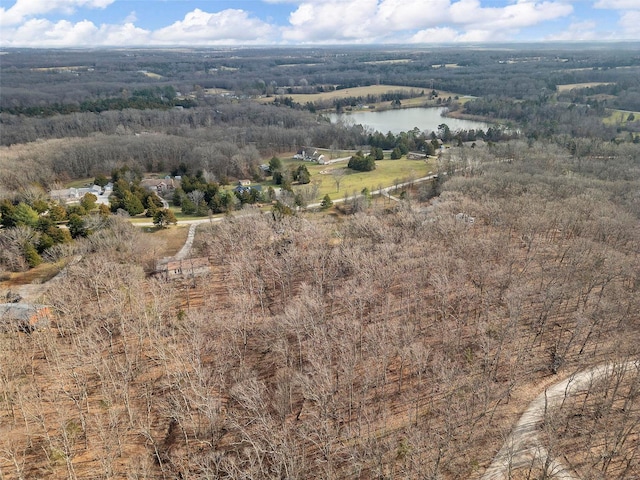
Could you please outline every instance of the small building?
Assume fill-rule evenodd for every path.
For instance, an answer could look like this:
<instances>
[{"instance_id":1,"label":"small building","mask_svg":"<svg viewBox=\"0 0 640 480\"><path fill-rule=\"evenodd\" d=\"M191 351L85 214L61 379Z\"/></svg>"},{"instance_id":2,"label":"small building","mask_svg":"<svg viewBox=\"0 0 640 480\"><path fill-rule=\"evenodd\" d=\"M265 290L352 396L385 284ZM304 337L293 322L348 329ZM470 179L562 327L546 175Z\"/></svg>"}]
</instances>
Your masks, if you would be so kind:
<instances>
[{"instance_id":1,"label":"small building","mask_svg":"<svg viewBox=\"0 0 640 480\"><path fill-rule=\"evenodd\" d=\"M51 190L49 193L50 198L63 204L70 204L79 203L85 195L89 193L95 196L97 204L109 204L109 197L113 192L113 184L109 183L104 188L97 185L93 185L88 187L63 189L59 190Z\"/></svg>"},{"instance_id":2,"label":"small building","mask_svg":"<svg viewBox=\"0 0 640 480\"><path fill-rule=\"evenodd\" d=\"M5 332L18 330L28 333L40 328L48 327L52 319L52 315L49 307L45 305L17 303L5 303L0 305L0 332Z\"/></svg>"},{"instance_id":3,"label":"small building","mask_svg":"<svg viewBox=\"0 0 640 480\"><path fill-rule=\"evenodd\" d=\"M251 180L247 179L240 179L239 181L238 179L237 186L245 187L251 185Z\"/></svg>"},{"instance_id":4,"label":"small building","mask_svg":"<svg viewBox=\"0 0 640 480\"><path fill-rule=\"evenodd\" d=\"M159 265L156 269L156 274L167 280L190 278L206 275L211 271L209 257L196 257L179 260L173 259Z\"/></svg>"},{"instance_id":5,"label":"small building","mask_svg":"<svg viewBox=\"0 0 640 480\"><path fill-rule=\"evenodd\" d=\"M168 193L172 193L176 188L178 186L174 179L165 177L164 179L143 179L140 183L141 186L150 191L156 193L161 196Z\"/></svg>"}]
</instances>

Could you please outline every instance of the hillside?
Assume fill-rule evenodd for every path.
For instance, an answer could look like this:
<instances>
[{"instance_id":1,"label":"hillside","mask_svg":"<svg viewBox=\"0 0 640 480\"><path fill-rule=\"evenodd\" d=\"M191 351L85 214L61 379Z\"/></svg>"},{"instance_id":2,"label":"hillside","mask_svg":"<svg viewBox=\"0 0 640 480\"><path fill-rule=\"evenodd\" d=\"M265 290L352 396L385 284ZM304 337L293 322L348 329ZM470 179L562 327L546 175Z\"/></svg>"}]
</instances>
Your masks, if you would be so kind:
<instances>
[{"instance_id":1,"label":"hillside","mask_svg":"<svg viewBox=\"0 0 640 480\"><path fill-rule=\"evenodd\" d=\"M357 479L480 478L523 411L549 385L600 362L638 359L640 342L639 171L637 145L600 145L578 159L549 143L497 145L480 163L443 183L441 196L427 201L426 186L415 186L401 202L375 198L370 207L352 215L301 214L274 219L270 213L235 217L197 230L195 255L209 257L212 265L209 275L171 282L147 275L150 256L143 233L124 221L112 218L110 228L83 240L82 259L40 299L55 308L54 327L28 334L10 331L0 334L0 477L57 479L292 478ZM547 451L567 453L595 478L630 478L640 475L637 371L630 371L613 395L609 409L597 408L608 383L594 385L590 402L567 402L544 426L560 425L545 437ZM598 438L570 422L580 414L597 426ZM540 468L535 464L516 473L517 478L543 478ZM451 160L470 162L464 149L452 149ZM601 449L619 435L624 432L624 442Z\"/></svg>"}]
</instances>

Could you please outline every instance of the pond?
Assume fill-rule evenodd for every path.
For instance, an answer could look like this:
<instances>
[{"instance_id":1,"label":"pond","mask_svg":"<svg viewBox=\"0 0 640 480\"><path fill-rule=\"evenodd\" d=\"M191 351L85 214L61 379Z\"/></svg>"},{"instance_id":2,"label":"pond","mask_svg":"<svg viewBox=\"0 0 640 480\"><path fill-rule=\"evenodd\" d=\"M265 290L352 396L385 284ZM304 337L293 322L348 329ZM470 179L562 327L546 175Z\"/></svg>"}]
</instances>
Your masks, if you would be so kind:
<instances>
[{"instance_id":1,"label":"pond","mask_svg":"<svg viewBox=\"0 0 640 480\"><path fill-rule=\"evenodd\" d=\"M332 123L340 121L349 124L362 124L364 127L379 131L385 134L390 131L394 134L411 130L416 127L422 131L437 131L439 125L444 123L448 125L451 131L477 129L487 130L491 125L487 123L477 121L443 117L442 113L446 111L446 107L414 108L399 109L380 111L362 111L339 114L332 113L328 115Z\"/></svg>"}]
</instances>

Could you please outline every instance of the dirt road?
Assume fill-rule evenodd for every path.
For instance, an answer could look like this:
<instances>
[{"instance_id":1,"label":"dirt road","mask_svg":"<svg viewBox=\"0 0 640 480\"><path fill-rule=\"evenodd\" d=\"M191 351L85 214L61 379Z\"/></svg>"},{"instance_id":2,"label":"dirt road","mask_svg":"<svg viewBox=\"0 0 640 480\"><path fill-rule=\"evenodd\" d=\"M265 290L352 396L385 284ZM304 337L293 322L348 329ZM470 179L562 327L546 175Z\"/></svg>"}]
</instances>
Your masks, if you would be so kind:
<instances>
[{"instance_id":1,"label":"dirt road","mask_svg":"<svg viewBox=\"0 0 640 480\"><path fill-rule=\"evenodd\" d=\"M594 382L610 374L614 368L640 368L640 359L620 364L603 364L584 371L578 372L546 389L532 401L518 422L489 467L481 478L485 480L494 480L510 478L510 473L517 468L528 467L535 462L546 467L548 478L563 480L580 480L578 476L567 466L562 463L556 458L552 458L541 443L538 437L539 427L543 420L548 409L562 403L564 398L586 389Z\"/></svg>"}]
</instances>

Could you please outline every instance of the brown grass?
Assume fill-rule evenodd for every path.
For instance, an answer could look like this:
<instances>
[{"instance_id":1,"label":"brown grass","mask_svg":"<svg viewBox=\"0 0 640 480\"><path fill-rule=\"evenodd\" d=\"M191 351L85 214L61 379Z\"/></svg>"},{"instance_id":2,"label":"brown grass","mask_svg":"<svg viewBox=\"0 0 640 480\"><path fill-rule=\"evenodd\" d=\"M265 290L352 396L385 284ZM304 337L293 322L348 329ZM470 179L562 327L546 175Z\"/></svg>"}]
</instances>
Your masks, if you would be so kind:
<instances>
[{"instance_id":1,"label":"brown grass","mask_svg":"<svg viewBox=\"0 0 640 480\"><path fill-rule=\"evenodd\" d=\"M612 82L588 82L586 83L581 83L567 84L557 85L557 90L561 93L573 90L574 89L581 89L598 86L603 85L610 85Z\"/></svg>"},{"instance_id":2,"label":"brown grass","mask_svg":"<svg viewBox=\"0 0 640 480\"><path fill-rule=\"evenodd\" d=\"M159 229L155 227L144 227L143 230L147 236L149 236L157 246L156 258L167 257L175 255L182 247L186 240L189 229L189 225L176 225L163 229Z\"/></svg>"},{"instance_id":3,"label":"brown grass","mask_svg":"<svg viewBox=\"0 0 640 480\"><path fill-rule=\"evenodd\" d=\"M402 91L403 92L421 92L423 89L405 86L383 85L372 85L372 86L348 88L329 92L325 92L310 94L293 94L285 96L292 98L294 102L304 104L308 102L313 102L330 101L336 99L352 97L365 97L368 95L378 95L390 92ZM258 100L262 103L266 103L273 102L273 97L263 97Z\"/></svg>"},{"instance_id":4,"label":"brown grass","mask_svg":"<svg viewBox=\"0 0 640 480\"><path fill-rule=\"evenodd\" d=\"M14 272L9 274L9 278L7 280L0 282L0 290L17 286L22 285L43 283L49 280L59 273L64 266L64 262L59 262L55 263L45 263L41 264L36 267L24 272Z\"/></svg>"}]
</instances>

